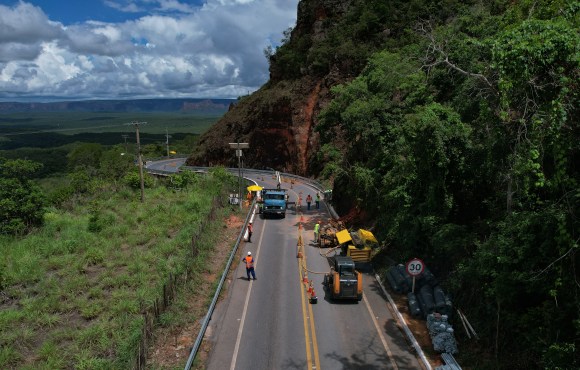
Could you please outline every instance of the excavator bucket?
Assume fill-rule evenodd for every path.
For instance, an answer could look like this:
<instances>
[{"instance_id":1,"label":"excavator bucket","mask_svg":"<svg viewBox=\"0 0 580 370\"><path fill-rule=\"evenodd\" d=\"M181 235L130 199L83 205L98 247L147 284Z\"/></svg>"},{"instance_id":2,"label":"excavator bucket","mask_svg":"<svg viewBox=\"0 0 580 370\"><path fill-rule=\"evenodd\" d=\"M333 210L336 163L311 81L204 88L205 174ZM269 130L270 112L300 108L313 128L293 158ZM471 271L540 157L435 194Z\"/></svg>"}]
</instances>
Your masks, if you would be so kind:
<instances>
[{"instance_id":1,"label":"excavator bucket","mask_svg":"<svg viewBox=\"0 0 580 370\"><path fill-rule=\"evenodd\" d=\"M370 231L362 229L359 229L358 232L359 236L362 241L364 246L375 247L378 245L378 241L375 237Z\"/></svg>"},{"instance_id":2,"label":"excavator bucket","mask_svg":"<svg viewBox=\"0 0 580 370\"><path fill-rule=\"evenodd\" d=\"M343 244L352 241L352 239L350 233L346 229L336 233L336 237L338 241L339 244Z\"/></svg>"}]
</instances>

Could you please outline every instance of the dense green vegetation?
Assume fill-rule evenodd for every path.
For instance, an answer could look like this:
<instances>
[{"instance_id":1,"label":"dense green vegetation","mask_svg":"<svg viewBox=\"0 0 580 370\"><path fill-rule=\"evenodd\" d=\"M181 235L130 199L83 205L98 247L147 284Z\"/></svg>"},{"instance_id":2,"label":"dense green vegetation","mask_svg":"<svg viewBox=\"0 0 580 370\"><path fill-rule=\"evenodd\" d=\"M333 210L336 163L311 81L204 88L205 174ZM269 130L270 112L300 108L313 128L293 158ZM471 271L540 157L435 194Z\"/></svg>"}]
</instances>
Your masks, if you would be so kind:
<instances>
[{"instance_id":1,"label":"dense green vegetation","mask_svg":"<svg viewBox=\"0 0 580 370\"><path fill-rule=\"evenodd\" d=\"M41 165L35 162L25 160L3 161L0 160L0 234L22 234L31 228L42 224L45 201L43 195L39 186L30 179L31 175L39 169Z\"/></svg>"},{"instance_id":2,"label":"dense green vegetation","mask_svg":"<svg viewBox=\"0 0 580 370\"><path fill-rule=\"evenodd\" d=\"M218 169L206 176L187 173L177 175L172 182L151 179L144 204L139 201L139 184L135 185L131 172L120 171L106 178L101 171L77 183L89 182L60 199L59 207L52 206L42 213L44 225L20 237L0 235L0 368L52 369L63 368L88 369L127 369L135 366L144 323L143 313L151 309L155 301L162 298L163 286L170 275L177 276L192 268L196 271L203 271L203 262L211 252L216 237L223 226L221 221L227 209L219 210L215 224L206 222L215 197L220 197L225 186L235 186L224 169ZM74 152L74 174L82 169L91 171L83 160L83 154L100 150L98 144L86 144L85 149ZM206 228L196 241L198 254L192 258L191 235L198 235L202 222ZM21 165L23 161L3 161L3 169ZM101 153L101 165L107 161L107 151ZM189 317L190 323L200 318ZM53 184L62 189L64 184ZM114 178L125 179L115 183Z\"/></svg>"},{"instance_id":3,"label":"dense green vegetation","mask_svg":"<svg viewBox=\"0 0 580 370\"><path fill-rule=\"evenodd\" d=\"M144 131L151 134L164 134L167 128L170 132L179 132L189 134L201 134L222 115L221 113L211 114L187 113L157 112L153 113L149 112L130 113L122 112L45 112L41 113L35 112L28 112L24 113L9 113L0 114L0 133L10 138L26 133L43 132L58 132L68 136L86 132L95 133L111 132L120 133L134 133L131 123L136 121L147 122Z\"/></svg>"},{"instance_id":4,"label":"dense green vegetation","mask_svg":"<svg viewBox=\"0 0 580 370\"><path fill-rule=\"evenodd\" d=\"M35 178L44 178L67 172L70 167L68 163L69 153L79 146L88 143L102 144L103 150L118 148L117 152L127 153L132 159L137 151L135 128L129 123L135 120L135 113L119 113L55 112L53 113L13 113L0 115L0 156L9 159L26 159L43 164L34 174ZM147 123L140 126L140 138L142 152L145 158L159 158L167 155L166 134L170 134L169 149L181 156L186 156L193 150L199 135L207 130L221 115L173 113L138 113L139 121Z\"/></svg>"},{"instance_id":5,"label":"dense green vegetation","mask_svg":"<svg viewBox=\"0 0 580 370\"><path fill-rule=\"evenodd\" d=\"M580 287L579 280L580 141L579 106L580 49L578 1L524 1L516 2L402 1L382 2L369 0L353 2L346 15L328 27L323 41L314 42L309 34L297 34L271 56L272 70L282 70L290 80L307 71L321 76L336 68L345 74L359 77L333 89L334 99L321 115L318 127L322 146L319 159L323 177L334 182L334 194L342 211L355 207L366 210L378 236L388 243L391 256L402 262L411 257L422 257L454 297L455 304L466 312L482 339L475 344L462 339L460 362L481 369L580 368ZM303 2L301 6L312 6L317 2Z\"/></svg>"}]
</instances>

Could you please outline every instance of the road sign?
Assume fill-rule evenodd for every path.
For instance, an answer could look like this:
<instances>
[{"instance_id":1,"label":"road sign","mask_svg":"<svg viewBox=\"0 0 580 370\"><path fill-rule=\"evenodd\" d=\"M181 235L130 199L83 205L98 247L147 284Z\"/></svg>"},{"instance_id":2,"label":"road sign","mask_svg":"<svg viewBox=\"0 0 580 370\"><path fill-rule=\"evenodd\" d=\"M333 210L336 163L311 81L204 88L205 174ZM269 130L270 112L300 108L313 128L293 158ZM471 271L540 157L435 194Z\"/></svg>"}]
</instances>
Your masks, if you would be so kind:
<instances>
[{"instance_id":1,"label":"road sign","mask_svg":"<svg viewBox=\"0 0 580 370\"><path fill-rule=\"evenodd\" d=\"M425 266L424 262L420 259L416 258L414 258L407 262L406 266L406 270L409 275L414 277L422 274L424 270Z\"/></svg>"},{"instance_id":2,"label":"road sign","mask_svg":"<svg viewBox=\"0 0 580 370\"><path fill-rule=\"evenodd\" d=\"M241 143L237 142L239 143L229 143L230 148L233 149L249 149L249 143Z\"/></svg>"}]
</instances>

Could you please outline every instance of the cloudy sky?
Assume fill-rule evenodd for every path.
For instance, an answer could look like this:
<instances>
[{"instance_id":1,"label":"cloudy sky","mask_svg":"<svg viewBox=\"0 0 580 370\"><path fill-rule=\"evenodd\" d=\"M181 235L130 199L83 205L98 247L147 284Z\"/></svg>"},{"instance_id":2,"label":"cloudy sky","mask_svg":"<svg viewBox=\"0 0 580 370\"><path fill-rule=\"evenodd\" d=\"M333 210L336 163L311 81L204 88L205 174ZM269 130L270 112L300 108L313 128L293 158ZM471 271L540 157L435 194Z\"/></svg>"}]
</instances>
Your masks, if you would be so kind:
<instances>
[{"instance_id":1,"label":"cloudy sky","mask_svg":"<svg viewBox=\"0 0 580 370\"><path fill-rule=\"evenodd\" d=\"M201 98L234 98L254 91L268 80L268 63L262 51L269 45L278 46L284 30L295 25L298 0L0 0L0 101L48 101L78 99L112 99L190 97Z\"/></svg>"}]
</instances>

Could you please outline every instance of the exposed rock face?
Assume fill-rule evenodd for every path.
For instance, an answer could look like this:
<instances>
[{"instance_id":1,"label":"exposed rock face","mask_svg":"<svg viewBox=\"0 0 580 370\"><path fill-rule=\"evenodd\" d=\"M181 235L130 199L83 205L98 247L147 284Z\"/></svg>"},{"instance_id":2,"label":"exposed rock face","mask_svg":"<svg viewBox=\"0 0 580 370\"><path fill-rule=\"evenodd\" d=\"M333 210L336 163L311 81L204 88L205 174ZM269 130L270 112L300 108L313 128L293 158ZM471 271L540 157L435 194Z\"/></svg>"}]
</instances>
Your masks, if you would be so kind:
<instances>
[{"instance_id":1,"label":"exposed rock face","mask_svg":"<svg viewBox=\"0 0 580 370\"><path fill-rule=\"evenodd\" d=\"M331 68L331 72L325 76L317 76L305 68L301 68L301 77L287 78L282 71L284 67L275 57L271 59L270 74L270 81L258 91L251 95L243 98L217 123L200 140L200 147L187 161L187 165L223 165L236 168L237 162L234 151L230 149L228 143L237 141L250 143L250 149L244 151L244 168L269 168L308 176L316 173L316 155L319 149L319 138L314 129L317 123L317 116L330 99L330 87L346 81L337 68ZM332 24L332 20L342 15L351 2L344 0L303 0L299 3L297 22L290 39L290 47L294 40L308 38L312 46L326 37L326 25Z\"/></svg>"}]
</instances>

